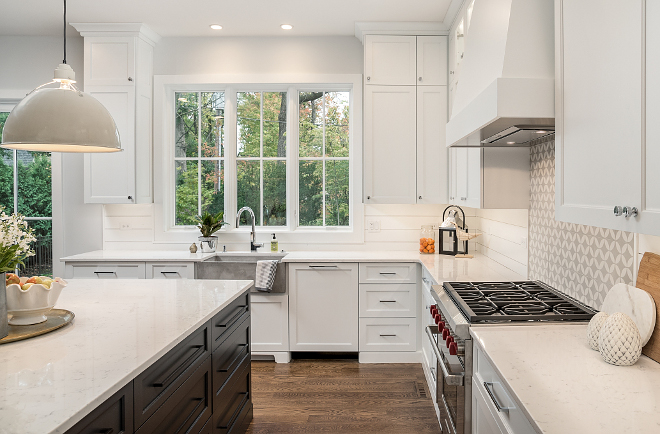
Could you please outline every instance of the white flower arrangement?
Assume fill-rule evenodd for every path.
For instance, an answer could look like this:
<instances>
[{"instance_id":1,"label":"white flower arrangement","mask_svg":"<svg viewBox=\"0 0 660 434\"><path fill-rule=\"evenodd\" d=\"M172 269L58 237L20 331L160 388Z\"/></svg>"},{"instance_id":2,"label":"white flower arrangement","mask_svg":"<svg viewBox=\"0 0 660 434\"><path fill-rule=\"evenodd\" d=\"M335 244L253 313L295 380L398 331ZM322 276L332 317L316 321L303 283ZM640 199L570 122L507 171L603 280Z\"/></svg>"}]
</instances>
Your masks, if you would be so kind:
<instances>
[{"instance_id":1,"label":"white flower arrangement","mask_svg":"<svg viewBox=\"0 0 660 434\"><path fill-rule=\"evenodd\" d=\"M30 249L30 244L36 240L32 229L29 228L24 216L16 213L9 215L5 213L3 208L0 207L0 273L11 272L15 270L19 265L23 265L23 262L26 258L35 255L34 250Z\"/></svg>"}]
</instances>

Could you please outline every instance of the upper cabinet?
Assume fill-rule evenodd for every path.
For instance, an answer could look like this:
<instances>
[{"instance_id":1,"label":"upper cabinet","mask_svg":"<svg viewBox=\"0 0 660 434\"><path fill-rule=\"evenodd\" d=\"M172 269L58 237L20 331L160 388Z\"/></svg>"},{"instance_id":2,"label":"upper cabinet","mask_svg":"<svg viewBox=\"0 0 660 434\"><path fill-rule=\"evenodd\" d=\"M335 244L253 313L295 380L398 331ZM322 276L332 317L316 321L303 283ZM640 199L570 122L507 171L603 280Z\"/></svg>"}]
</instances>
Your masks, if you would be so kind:
<instances>
[{"instance_id":1,"label":"upper cabinet","mask_svg":"<svg viewBox=\"0 0 660 434\"><path fill-rule=\"evenodd\" d=\"M447 203L447 152L445 144L445 127L447 120L447 38L443 36L400 36L366 35L364 39L365 50L364 127L364 203L393 203L397 204L420 203Z\"/></svg>"},{"instance_id":2,"label":"upper cabinet","mask_svg":"<svg viewBox=\"0 0 660 434\"><path fill-rule=\"evenodd\" d=\"M660 157L660 126L657 121L660 116L660 86L656 78L660 73L660 31L655 24L660 23L660 6L656 2L621 0L611 1L605 9L598 0L574 2L560 0L555 3L556 49L556 220L600 227L660 235L660 177L656 167Z\"/></svg>"},{"instance_id":3,"label":"upper cabinet","mask_svg":"<svg viewBox=\"0 0 660 434\"><path fill-rule=\"evenodd\" d=\"M142 24L72 24L84 38L84 90L93 96L105 106L113 117L119 130L122 152L107 154L86 154L84 158L84 198L86 203L123 204L152 202L152 110L153 48L159 37Z\"/></svg>"}]
</instances>

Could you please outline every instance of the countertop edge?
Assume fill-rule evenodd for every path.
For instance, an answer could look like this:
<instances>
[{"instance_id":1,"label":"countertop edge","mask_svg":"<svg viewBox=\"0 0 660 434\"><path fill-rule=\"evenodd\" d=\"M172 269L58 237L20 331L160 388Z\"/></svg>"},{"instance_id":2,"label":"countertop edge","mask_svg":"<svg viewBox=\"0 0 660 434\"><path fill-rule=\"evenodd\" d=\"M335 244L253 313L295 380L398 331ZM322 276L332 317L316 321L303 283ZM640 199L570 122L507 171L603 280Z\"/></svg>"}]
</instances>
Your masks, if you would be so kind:
<instances>
[{"instance_id":1,"label":"countertop edge","mask_svg":"<svg viewBox=\"0 0 660 434\"><path fill-rule=\"evenodd\" d=\"M220 306L215 308L201 320L182 333L179 337L172 341L167 345L116 383L111 387L102 393L86 406L79 410L62 424L50 431L51 434L60 434L64 433L71 428L117 392L135 378L177 345L189 336L202 325L235 300L242 294L249 290L253 285L253 283L247 285L230 297Z\"/></svg>"}]
</instances>

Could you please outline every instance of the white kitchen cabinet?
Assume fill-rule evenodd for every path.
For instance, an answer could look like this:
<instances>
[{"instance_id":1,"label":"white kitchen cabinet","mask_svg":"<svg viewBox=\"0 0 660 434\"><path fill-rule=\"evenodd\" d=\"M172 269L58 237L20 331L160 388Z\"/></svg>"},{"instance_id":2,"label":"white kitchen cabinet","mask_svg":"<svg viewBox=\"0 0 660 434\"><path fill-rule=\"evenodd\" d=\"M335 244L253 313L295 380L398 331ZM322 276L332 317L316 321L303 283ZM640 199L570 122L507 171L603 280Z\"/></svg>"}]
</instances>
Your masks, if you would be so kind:
<instances>
[{"instance_id":1,"label":"white kitchen cabinet","mask_svg":"<svg viewBox=\"0 0 660 434\"><path fill-rule=\"evenodd\" d=\"M141 24L72 24L84 38L84 79L85 91L99 100L108 110L115 120L119 131L123 152L104 154L86 154L84 166L85 181L84 190L85 203L152 203L152 110L153 48L159 37Z\"/></svg>"},{"instance_id":2,"label":"white kitchen cabinet","mask_svg":"<svg viewBox=\"0 0 660 434\"><path fill-rule=\"evenodd\" d=\"M555 161L556 179L556 218L562 221L628 231L660 235L660 179L656 167L660 157L659 127L657 119L660 114L660 88L656 78L660 70L660 32L655 25L660 18L660 7L654 2L616 0L596 15L592 12L602 4L594 0L577 2L557 1L555 10L556 42L556 105L557 109ZM638 208L638 216L615 215L614 206ZM618 32L611 32L612 26L616 26ZM589 44L596 39L599 44Z\"/></svg>"},{"instance_id":3,"label":"white kitchen cabinet","mask_svg":"<svg viewBox=\"0 0 660 434\"><path fill-rule=\"evenodd\" d=\"M448 153L445 143L447 116L447 86L425 86L417 86L417 166L416 170L417 180L417 203L436 204L442 204L447 203L448 167Z\"/></svg>"},{"instance_id":4,"label":"white kitchen cabinet","mask_svg":"<svg viewBox=\"0 0 660 434\"><path fill-rule=\"evenodd\" d=\"M360 317L366 318L369 317L408 317L415 318L417 311L417 284L389 284L360 284L359 289L359 309Z\"/></svg>"},{"instance_id":5,"label":"white kitchen cabinet","mask_svg":"<svg viewBox=\"0 0 660 434\"><path fill-rule=\"evenodd\" d=\"M251 351L253 355L265 355L274 356L276 362L280 363L289 361L289 343L288 294L264 294L250 293L251 319Z\"/></svg>"},{"instance_id":6,"label":"white kitchen cabinet","mask_svg":"<svg viewBox=\"0 0 660 434\"><path fill-rule=\"evenodd\" d=\"M80 262L78 263L66 263L65 268L65 279L145 279L145 262L108 262L98 263Z\"/></svg>"},{"instance_id":7,"label":"white kitchen cabinet","mask_svg":"<svg viewBox=\"0 0 660 434\"><path fill-rule=\"evenodd\" d=\"M416 112L416 86L411 86L365 86L364 115L364 179L365 203L372 204L386 203L399 204L416 204L417 179L416 140L417 127Z\"/></svg>"},{"instance_id":8,"label":"white kitchen cabinet","mask_svg":"<svg viewBox=\"0 0 660 434\"><path fill-rule=\"evenodd\" d=\"M360 263L359 268L359 281L361 284L368 283L417 283L417 264L413 263L401 263L395 262L389 263L375 262L373 263Z\"/></svg>"},{"instance_id":9,"label":"white kitchen cabinet","mask_svg":"<svg viewBox=\"0 0 660 434\"><path fill-rule=\"evenodd\" d=\"M483 396L480 388L475 383L472 387L472 432L478 434L508 434L508 432L498 419L493 413L487 400L488 398Z\"/></svg>"},{"instance_id":10,"label":"white kitchen cabinet","mask_svg":"<svg viewBox=\"0 0 660 434\"><path fill-rule=\"evenodd\" d=\"M289 345L291 351L358 352L358 263L324 263L320 264L308 263L288 264L289 294Z\"/></svg>"},{"instance_id":11,"label":"white kitchen cabinet","mask_svg":"<svg viewBox=\"0 0 660 434\"><path fill-rule=\"evenodd\" d=\"M525 209L529 207L530 189L530 148L450 148L450 160L449 203L460 206L488 209Z\"/></svg>"},{"instance_id":12,"label":"white kitchen cabinet","mask_svg":"<svg viewBox=\"0 0 660 434\"><path fill-rule=\"evenodd\" d=\"M194 263L191 262L187 263L177 263L155 262L146 262L146 278L151 279L194 279Z\"/></svg>"},{"instance_id":13,"label":"white kitchen cabinet","mask_svg":"<svg viewBox=\"0 0 660 434\"><path fill-rule=\"evenodd\" d=\"M416 346L417 322L415 318L360 318L359 323L360 330L359 347L360 352L412 352L416 350Z\"/></svg>"},{"instance_id":14,"label":"white kitchen cabinet","mask_svg":"<svg viewBox=\"0 0 660 434\"><path fill-rule=\"evenodd\" d=\"M365 84L384 85L415 85L417 80L417 40L415 36L366 35L364 39L365 53Z\"/></svg>"},{"instance_id":15,"label":"white kitchen cabinet","mask_svg":"<svg viewBox=\"0 0 660 434\"><path fill-rule=\"evenodd\" d=\"M447 37L443 36L417 36L417 84L425 86L431 85L436 86L436 85L447 86Z\"/></svg>"}]
</instances>

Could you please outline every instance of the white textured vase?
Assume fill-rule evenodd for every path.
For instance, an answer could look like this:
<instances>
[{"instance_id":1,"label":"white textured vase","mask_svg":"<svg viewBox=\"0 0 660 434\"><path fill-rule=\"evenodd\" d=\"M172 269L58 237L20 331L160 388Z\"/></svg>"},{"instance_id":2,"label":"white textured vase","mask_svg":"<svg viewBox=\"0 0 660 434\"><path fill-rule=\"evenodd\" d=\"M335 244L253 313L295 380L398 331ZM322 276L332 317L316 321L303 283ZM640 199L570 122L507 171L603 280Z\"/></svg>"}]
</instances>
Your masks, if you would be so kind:
<instances>
[{"instance_id":1,"label":"white textured vase","mask_svg":"<svg viewBox=\"0 0 660 434\"><path fill-rule=\"evenodd\" d=\"M594 315L588 325L587 333L587 337L589 345L594 351L599 351L599 345L598 343L600 331L603 325L610 315L604 312L600 312Z\"/></svg>"},{"instance_id":2,"label":"white textured vase","mask_svg":"<svg viewBox=\"0 0 660 434\"><path fill-rule=\"evenodd\" d=\"M634 364L640 358L642 349L642 340L638 329L632 319L623 313L618 312L609 316L601 328L598 342L600 354L607 363L619 366L629 366Z\"/></svg>"}]
</instances>

